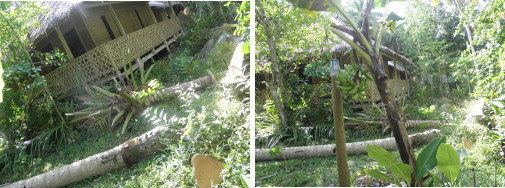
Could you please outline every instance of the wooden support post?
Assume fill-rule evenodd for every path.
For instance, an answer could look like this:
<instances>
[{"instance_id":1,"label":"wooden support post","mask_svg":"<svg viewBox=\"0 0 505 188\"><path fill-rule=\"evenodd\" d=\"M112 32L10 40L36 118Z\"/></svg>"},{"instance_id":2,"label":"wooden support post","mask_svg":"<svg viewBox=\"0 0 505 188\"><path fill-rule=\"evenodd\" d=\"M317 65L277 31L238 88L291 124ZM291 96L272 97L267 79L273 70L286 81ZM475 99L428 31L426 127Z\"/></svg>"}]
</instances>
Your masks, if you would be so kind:
<instances>
[{"instance_id":1,"label":"wooden support post","mask_svg":"<svg viewBox=\"0 0 505 188\"><path fill-rule=\"evenodd\" d=\"M122 36L126 35L126 33L116 14L112 6L109 3L108 7L109 9L112 13L113 18L114 20L117 24L122 35Z\"/></svg>"},{"instance_id":2,"label":"wooden support post","mask_svg":"<svg viewBox=\"0 0 505 188\"><path fill-rule=\"evenodd\" d=\"M56 31L59 39L60 39L61 42L67 55L69 58L69 60L73 60L74 58L74 57L64 37L58 25L55 28Z\"/></svg>"},{"instance_id":3,"label":"wooden support post","mask_svg":"<svg viewBox=\"0 0 505 188\"><path fill-rule=\"evenodd\" d=\"M95 36L90 34L90 32L89 34L90 30L87 23L87 18L85 14L84 15L85 9L84 7L80 7L78 10L79 14L80 15L85 27L88 32L88 33L90 36L93 43L92 46L89 47L90 49L91 50L96 47L96 42L94 41L96 41L93 37Z\"/></svg>"},{"instance_id":4,"label":"wooden support post","mask_svg":"<svg viewBox=\"0 0 505 188\"><path fill-rule=\"evenodd\" d=\"M398 79L397 70L397 65L395 60L393 60L394 64L394 78L397 79Z\"/></svg>"},{"instance_id":5,"label":"wooden support post","mask_svg":"<svg viewBox=\"0 0 505 188\"><path fill-rule=\"evenodd\" d=\"M83 42L85 41L83 41L81 35L78 33L80 33L77 29L77 27L74 22L70 22L72 23L72 25L76 31L76 35L77 34L79 39L81 43L85 49L86 53L87 52L93 48L90 49L86 46L88 45L84 45L87 44Z\"/></svg>"},{"instance_id":6,"label":"wooden support post","mask_svg":"<svg viewBox=\"0 0 505 188\"><path fill-rule=\"evenodd\" d=\"M405 67L405 75L407 83L407 95L410 96L409 80L407 70Z\"/></svg>"},{"instance_id":7,"label":"wooden support post","mask_svg":"<svg viewBox=\"0 0 505 188\"><path fill-rule=\"evenodd\" d=\"M156 17L155 17L151 7L149 5L148 1L145 1L145 3L147 7L149 12L152 17L154 23L157 23L157 21Z\"/></svg>"},{"instance_id":8,"label":"wooden support post","mask_svg":"<svg viewBox=\"0 0 505 188\"><path fill-rule=\"evenodd\" d=\"M333 115L335 136L336 148L336 158L338 174L339 185L342 187L350 187L350 175L348 166L347 162L347 158L345 138L345 134L343 112L342 93L337 89L336 82L336 76L332 74L331 78L332 92L332 97ZM332 56L335 57L335 55Z\"/></svg>"},{"instance_id":9,"label":"wooden support post","mask_svg":"<svg viewBox=\"0 0 505 188\"><path fill-rule=\"evenodd\" d=\"M143 63L144 64L140 58L136 58L135 60L138 65L138 67L143 67Z\"/></svg>"},{"instance_id":10,"label":"wooden support post","mask_svg":"<svg viewBox=\"0 0 505 188\"><path fill-rule=\"evenodd\" d=\"M336 150L336 157L337 165L339 173L338 173L338 177L340 184L338 185L345 187L350 185L350 180L348 168L347 159L345 137L344 123L343 114L342 93L337 89L336 84L336 75L331 77L332 90L332 94L333 114L335 134ZM344 173L340 173L340 172L344 171ZM345 172L347 170L347 175Z\"/></svg>"},{"instance_id":11,"label":"wooden support post","mask_svg":"<svg viewBox=\"0 0 505 188\"><path fill-rule=\"evenodd\" d=\"M169 53L170 53L170 50L169 45L165 39L164 42L166 48Z\"/></svg>"},{"instance_id":12,"label":"wooden support post","mask_svg":"<svg viewBox=\"0 0 505 188\"><path fill-rule=\"evenodd\" d=\"M391 79L392 81L401 83L401 79L398 79L397 70L396 61L393 60L394 68L394 72L393 79ZM399 94L398 92L397 94L393 88L393 96L396 97L396 95L401 96L403 96L402 90L399 90ZM388 60L388 64L389 66L389 62Z\"/></svg>"},{"instance_id":13,"label":"wooden support post","mask_svg":"<svg viewBox=\"0 0 505 188\"><path fill-rule=\"evenodd\" d=\"M173 14L173 16L177 18L178 20L177 14L176 14L170 1L168 1L170 9Z\"/></svg>"}]
</instances>

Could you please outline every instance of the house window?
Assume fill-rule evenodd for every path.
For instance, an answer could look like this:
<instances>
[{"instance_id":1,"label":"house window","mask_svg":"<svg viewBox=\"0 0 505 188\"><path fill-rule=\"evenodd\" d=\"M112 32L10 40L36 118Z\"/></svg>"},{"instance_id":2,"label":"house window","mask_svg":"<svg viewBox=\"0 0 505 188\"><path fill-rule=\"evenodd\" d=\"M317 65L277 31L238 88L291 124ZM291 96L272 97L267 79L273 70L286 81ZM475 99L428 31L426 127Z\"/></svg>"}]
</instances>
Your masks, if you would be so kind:
<instances>
[{"instance_id":1,"label":"house window","mask_svg":"<svg viewBox=\"0 0 505 188\"><path fill-rule=\"evenodd\" d=\"M85 53L86 52L82 43L75 29L72 29L64 34L64 38L66 41L69 47L71 52L75 58L76 58Z\"/></svg>"},{"instance_id":2,"label":"house window","mask_svg":"<svg viewBox=\"0 0 505 188\"><path fill-rule=\"evenodd\" d=\"M43 53L49 53L54 50L53 49L53 48L51 44L47 44L47 45L43 47L40 51Z\"/></svg>"},{"instance_id":3,"label":"house window","mask_svg":"<svg viewBox=\"0 0 505 188\"><path fill-rule=\"evenodd\" d=\"M169 13L167 12L171 10L169 10L167 11L165 8L165 12L169 20L170 18L171 20L171 17Z\"/></svg>"},{"instance_id":4,"label":"house window","mask_svg":"<svg viewBox=\"0 0 505 188\"><path fill-rule=\"evenodd\" d=\"M112 41L113 40L115 39L115 37L114 33L113 33L111 28L106 18L104 17L106 16L101 16L101 18L104 24L109 35Z\"/></svg>"}]
</instances>

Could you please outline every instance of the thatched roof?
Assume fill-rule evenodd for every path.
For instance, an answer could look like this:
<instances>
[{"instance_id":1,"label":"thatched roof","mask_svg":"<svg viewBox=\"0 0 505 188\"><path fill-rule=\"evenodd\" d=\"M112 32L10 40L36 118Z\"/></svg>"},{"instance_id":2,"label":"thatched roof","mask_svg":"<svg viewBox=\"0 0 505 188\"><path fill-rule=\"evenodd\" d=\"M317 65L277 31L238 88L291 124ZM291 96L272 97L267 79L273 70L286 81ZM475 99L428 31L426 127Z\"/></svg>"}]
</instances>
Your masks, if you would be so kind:
<instances>
[{"instance_id":1,"label":"thatched roof","mask_svg":"<svg viewBox=\"0 0 505 188\"><path fill-rule=\"evenodd\" d=\"M41 6L45 6L49 7L49 11L41 15L36 19L40 19L40 26L31 30L28 35L31 42L33 42L44 34L46 34L47 30L56 26L56 24L60 23L69 19L72 14L77 11L80 11L86 15L86 12L83 5L98 4L102 4L104 5L108 2L102 1L93 1L95 2L87 1L83 2L69 1L44 1ZM151 7L158 8L165 8L170 6L169 2L152 1L148 2ZM171 3L173 5L181 4L181 2L173 1ZM118 1L114 3L119 3Z\"/></svg>"},{"instance_id":2,"label":"thatched roof","mask_svg":"<svg viewBox=\"0 0 505 188\"><path fill-rule=\"evenodd\" d=\"M44 14L39 16L40 26L29 31L28 37L32 43L37 37L38 38L43 34L45 34L48 29L54 27L58 23L63 21L70 17L71 13L78 8L80 3L69 1L45 1L47 2L42 2L42 6L46 6L50 8L50 10ZM76 11L83 11L83 9L79 9Z\"/></svg>"}]
</instances>

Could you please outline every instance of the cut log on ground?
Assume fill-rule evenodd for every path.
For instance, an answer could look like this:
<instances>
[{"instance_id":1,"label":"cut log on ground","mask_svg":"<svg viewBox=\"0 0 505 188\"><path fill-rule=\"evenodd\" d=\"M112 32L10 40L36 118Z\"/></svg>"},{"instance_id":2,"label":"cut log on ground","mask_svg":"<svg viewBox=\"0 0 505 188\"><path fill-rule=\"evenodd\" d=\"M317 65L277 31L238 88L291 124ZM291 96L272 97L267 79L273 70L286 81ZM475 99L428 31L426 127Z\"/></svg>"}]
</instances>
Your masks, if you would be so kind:
<instances>
[{"instance_id":1,"label":"cut log on ground","mask_svg":"<svg viewBox=\"0 0 505 188\"><path fill-rule=\"evenodd\" d=\"M153 94L149 95L146 100L146 104L150 105L158 102L166 98L166 96L175 97L176 97L182 93L186 93L189 89L193 89L195 91L199 91L203 90L210 85L214 83L215 77L212 73L208 72L209 76L202 77L194 80L192 81L181 83L174 86L163 89L159 91L157 91ZM223 76L226 72L225 70L224 72L218 73L217 76Z\"/></svg>"},{"instance_id":2,"label":"cut log on ground","mask_svg":"<svg viewBox=\"0 0 505 188\"><path fill-rule=\"evenodd\" d=\"M329 145L306 146L281 148L281 154L275 155L273 158L269 153L269 149L255 149L255 161L282 160L302 158L324 157L327 156L335 156L336 154L335 144L327 144ZM396 143L394 138L385 138L387 139L382 139L367 141L350 143L346 143L347 153L348 155L366 153L365 147L368 145L375 145L388 150L396 149ZM426 132L409 135L409 139L413 147L425 144L429 142L436 137L437 137L441 130L433 129L434 130L424 131Z\"/></svg>"},{"instance_id":3,"label":"cut log on ground","mask_svg":"<svg viewBox=\"0 0 505 188\"><path fill-rule=\"evenodd\" d=\"M7 188L12 187L16 188L21 187L29 188L34 187L40 188L51 187L61 187L72 183L81 181L91 176L99 175L112 170L132 165L145 158L150 157L158 153L164 146L161 142L161 136L175 143L179 141L180 137L179 133L171 131L166 127L156 127L156 128L111 149L65 166L53 170L30 178L6 185Z\"/></svg>"}]
</instances>

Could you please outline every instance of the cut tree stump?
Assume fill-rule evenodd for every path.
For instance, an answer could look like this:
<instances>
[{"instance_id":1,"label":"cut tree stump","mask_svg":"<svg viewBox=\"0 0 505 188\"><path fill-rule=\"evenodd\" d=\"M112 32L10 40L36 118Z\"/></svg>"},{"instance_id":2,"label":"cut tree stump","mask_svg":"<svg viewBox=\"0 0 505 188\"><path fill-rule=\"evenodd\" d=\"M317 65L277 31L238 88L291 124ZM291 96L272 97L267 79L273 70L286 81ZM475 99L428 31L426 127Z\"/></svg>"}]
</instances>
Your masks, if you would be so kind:
<instances>
[{"instance_id":1,"label":"cut tree stump","mask_svg":"<svg viewBox=\"0 0 505 188\"><path fill-rule=\"evenodd\" d=\"M281 154L275 155L273 158L269 153L269 149L255 149L255 161L282 160L302 158L309 158L331 156L335 156L336 154L335 144L327 144L329 145L306 146L281 148ZM367 141L350 143L346 143L346 151L348 155L366 153L365 147L368 145L375 145L380 147L384 149L390 149L388 150L396 149L396 143L394 138L385 138L387 139L382 139ZM409 139L413 147L425 144L429 142L436 137L437 137L441 130L433 129L426 132L409 135Z\"/></svg>"},{"instance_id":2,"label":"cut tree stump","mask_svg":"<svg viewBox=\"0 0 505 188\"><path fill-rule=\"evenodd\" d=\"M29 188L34 187L38 188L53 187L61 187L72 183L81 181L91 176L99 175L112 170L132 165L145 158L150 157L158 153L160 149L165 146L161 142L161 136L168 139L170 142L177 143L180 139L180 134L172 131L165 127L158 127L111 149L106 151L75 162L71 164L53 170L30 178L6 185L7 188L13 187L17 188L20 187Z\"/></svg>"}]
</instances>

